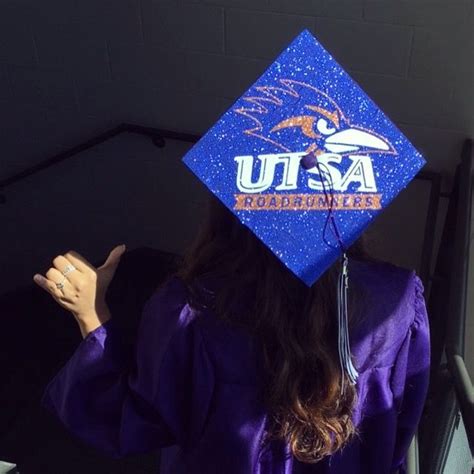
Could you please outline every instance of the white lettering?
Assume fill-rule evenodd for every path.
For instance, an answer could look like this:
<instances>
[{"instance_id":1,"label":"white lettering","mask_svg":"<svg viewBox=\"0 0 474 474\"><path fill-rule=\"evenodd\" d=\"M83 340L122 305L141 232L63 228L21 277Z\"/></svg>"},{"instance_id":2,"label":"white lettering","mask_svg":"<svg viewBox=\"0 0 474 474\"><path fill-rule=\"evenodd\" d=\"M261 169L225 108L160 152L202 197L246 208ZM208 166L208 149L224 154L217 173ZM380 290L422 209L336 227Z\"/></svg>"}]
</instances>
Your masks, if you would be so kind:
<instances>
[{"instance_id":1,"label":"white lettering","mask_svg":"<svg viewBox=\"0 0 474 474\"><path fill-rule=\"evenodd\" d=\"M237 156L234 160L238 163L237 176L237 187L241 192L248 193L255 193L265 191L273 184L276 165L281 164L284 166L282 183L275 188L277 190L288 190L297 188L298 173L301 159L306 153L300 153L270 154L257 156L260 161L260 167L258 179L254 182L252 179L254 164L253 156Z\"/></svg>"},{"instance_id":2,"label":"white lettering","mask_svg":"<svg viewBox=\"0 0 474 474\"><path fill-rule=\"evenodd\" d=\"M357 192L367 192L369 193L377 191L374 174L373 171L372 162L369 156L364 156L352 155L348 158L352 160L352 164L342 179L341 184L340 191L345 191L352 182L358 183L361 185L357 188Z\"/></svg>"},{"instance_id":3,"label":"white lettering","mask_svg":"<svg viewBox=\"0 0 474 474\"><path fill-rule=\"evenodd\" d=\"M304 172L309 173L308 184L309 189L321 191L331 189L342 192L346 191L350 184L358 182L357 192L363 192L372 193L377 191L371 157L363 155L351 155L346 157L352 161L349 168L343 175L337 166L341 164L343 156L335 153L324 153L318 156L319 165L304 171L300 166L301 158L306 155L305 151L296 153L268 154L256 156L260 162L257 180L253 179L255 166L254 157L250 155L238 156L234 158L237 165L237 177L236 181L237 187L242 193L260 193L274 185L276 166L283 166L282 180L274 189L278 191L297 189L300 169Z\"/></svg>"},{"instance_id":4,"label":"white lettering","mask_svg":"<svg viewBox=\"0 0 474 474\"><path fill-rule=\"evenodd\" d=\"M327 153L318 156L319 167L317 166L307 170L308 173L314 174L319 176L320 180L316 180L311 178L308 179L308 187L315 190L324 191L324 189L332 189L337 190L337 187L341 180L341 174L338 169L331 165L331 163L341 164L342 156L337 154ZM323 176L321 176L320 169L321 169Z\"/></svg>"}]
</instances>

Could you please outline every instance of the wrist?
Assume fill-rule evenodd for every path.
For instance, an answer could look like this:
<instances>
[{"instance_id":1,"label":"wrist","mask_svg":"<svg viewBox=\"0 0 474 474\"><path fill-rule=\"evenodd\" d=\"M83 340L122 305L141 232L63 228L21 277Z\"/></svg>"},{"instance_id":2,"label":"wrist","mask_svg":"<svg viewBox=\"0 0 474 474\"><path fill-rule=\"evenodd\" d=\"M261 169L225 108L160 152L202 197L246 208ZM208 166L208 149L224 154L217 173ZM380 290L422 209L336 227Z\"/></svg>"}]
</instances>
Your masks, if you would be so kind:
<instances>
[{"instance_id":1,"label":"wrist","mask_svg":"<svg viewBox=\"0 0 474 474\"><path fill-rule=\"evenodd\" d=\"M88 334L96 329L110 319L111 319L111 315L110 311L107 307L86 315L76 316L77 321L83 338L85 338Z\"/></svg>"},{"instance_id":2,"label":"wrist","mask_svg":"<svg viewBox=\"0 0 474 474\"><path fill-rule=\"evenodd\" d=\"M79 322L79 327L83 338L87 337L88 334L95 330L111 318L106 318L108 319L99 320L84 322L83 321Z\"/></svg>"}]
</instances>

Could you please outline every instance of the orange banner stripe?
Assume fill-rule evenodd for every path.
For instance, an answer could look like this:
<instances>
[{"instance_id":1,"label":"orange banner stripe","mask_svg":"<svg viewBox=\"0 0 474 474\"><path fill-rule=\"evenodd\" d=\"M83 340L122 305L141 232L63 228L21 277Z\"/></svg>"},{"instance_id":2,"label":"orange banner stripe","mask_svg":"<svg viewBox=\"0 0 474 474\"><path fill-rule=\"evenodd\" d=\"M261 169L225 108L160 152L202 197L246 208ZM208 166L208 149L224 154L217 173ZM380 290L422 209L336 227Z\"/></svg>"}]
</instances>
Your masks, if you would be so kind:
<instances>
[{"instance_id":1,"label":"orange banner stripe","mask_svg":"<svg viewBox=\"0 0 474 474\"><path fill-rule=\"evenodd\" d=\"M374 210L381 209L381 194L368 194L364 193L352 194L334 194L328 198L323 194L319 193L317 194L235 194L236 201L234 207L235 210L249 210L253 211L264 210L327 210L330 208L337 210L364 210L369 209ZM331 198L333 202L331 207Z\"/></svg>"}]
</instances>

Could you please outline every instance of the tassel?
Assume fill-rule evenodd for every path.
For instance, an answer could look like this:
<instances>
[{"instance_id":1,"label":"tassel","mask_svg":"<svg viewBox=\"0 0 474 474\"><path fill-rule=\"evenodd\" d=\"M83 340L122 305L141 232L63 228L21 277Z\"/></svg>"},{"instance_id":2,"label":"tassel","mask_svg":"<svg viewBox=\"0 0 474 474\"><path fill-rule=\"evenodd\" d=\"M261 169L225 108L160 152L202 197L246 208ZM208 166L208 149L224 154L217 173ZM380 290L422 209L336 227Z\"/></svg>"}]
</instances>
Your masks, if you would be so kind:
<instances>
[{"instance_id":1,"label":"tassel","mask_svg":"<svg viewBox=\"0 0 474 474\"><path fill-rule=\"evenodd\" d=\"M342 261L342 268L338 280L338 293L337 297L338 319L338 347L341 370L342 377L341 390L341 396L343 393L344 381L346 373L352 385L356 383L358 377L358 373L353 364L351 358L348 323L347 292L348 294L348 259L346 254L344 251Z\"/></svg>"},{"instance_id":2,"label":"tassel","mask_svg":"<svg viewBox=\"0 0 474 474\"><path fill-rule=\"evenodd\" d=\"M303 168L308 169L317 166L320 176L325 178L328 182L329 186L329 192L326 188L325 181L322 179L323 190L326 198L331 203L328 211L328 215L323 232L323 239L329 245L328 241L325 237L327 227L330 226L336 238L342 253L342 267L338 278L337 299L338 323L338 348L341 371L341 397L343 394L344 382L346 373L352 385L356 383L358 377L358 373L352 362L350 348L348 321L347 294L348 290L348 260L343 242L335 221L333 213L333 201L332 196L334 188L331 175L327 170L323 170L316 154L313 152L305 156L301 161Z\"/></svg>"}]
</instances>

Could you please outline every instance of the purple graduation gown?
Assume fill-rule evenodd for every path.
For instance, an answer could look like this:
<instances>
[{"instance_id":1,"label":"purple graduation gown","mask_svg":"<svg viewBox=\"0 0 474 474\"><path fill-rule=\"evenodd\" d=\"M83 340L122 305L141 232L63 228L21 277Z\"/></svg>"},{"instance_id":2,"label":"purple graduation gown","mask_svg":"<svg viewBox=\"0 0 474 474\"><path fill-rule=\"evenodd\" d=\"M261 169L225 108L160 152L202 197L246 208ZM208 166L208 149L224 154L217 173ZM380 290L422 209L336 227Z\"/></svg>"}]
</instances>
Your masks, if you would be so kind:
<instances>
[{"instance_id":1,"label":"purple graduation gown","mask_svg":"<svg viewBox=\"0 0 474 474\"><path fill-rule=\"evenodd\" d=\"M86 336L65 365L48 384L41 403L59 419L78 438L115 458L163 448L162 474L180 473L219 474L274 474L279 473L382 474L405 470L405 455L420 418L428 387L430 351L429 329L422 284L415 272L388 264L350 259L350 280L362 284L371 301L362 321L351 333L351 349L360 375L357 384L358 402L352 417L361 434L340 451L316 464L305 464L295 460L285 442L275 442L261 450L260 443L267 421L267 414L258 396L258 352L252 338L239 329L230 328L208 311L192 309L187 302L187 293L182 281L174 277L150 297L143 310L132 369L126 370L119 331L112 318Z\"/></svg>"}]
</instances>

